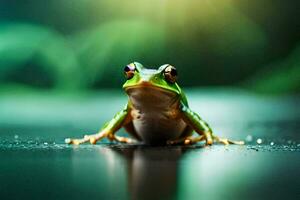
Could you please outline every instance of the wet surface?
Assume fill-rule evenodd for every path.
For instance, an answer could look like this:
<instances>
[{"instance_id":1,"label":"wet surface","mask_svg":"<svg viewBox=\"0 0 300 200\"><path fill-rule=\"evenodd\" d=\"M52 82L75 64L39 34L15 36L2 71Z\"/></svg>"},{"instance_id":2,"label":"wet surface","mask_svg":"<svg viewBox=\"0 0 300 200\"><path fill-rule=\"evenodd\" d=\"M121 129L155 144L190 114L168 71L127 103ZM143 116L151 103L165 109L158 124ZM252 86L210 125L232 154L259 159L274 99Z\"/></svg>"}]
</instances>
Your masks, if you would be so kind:
<instances>
[{"instance_id":1,"label":"wet surface","mask_svg":"<svg viewBox=\"0 0 300 200\"><path fill-rule=\"evenodd\" d=\"M54 106L54 99L42 101L28 101L25 106L19 105L14 98L11 102L8 98L0 98L0 110L3 111L0 120L0 194L3 199L300 199L300 142L299 97L271 98L254 97L239 93L227 95L209 93L195 94L192 90L188 95L192 108L211 124L217 134L235 139L244 139L247 144L243 146L232 146L214 145L206 148L203 144L188 146L159 146L155 147L139 145L128 145L110 144L106 141L96 145L69 146L62 143L65 136L79 136L88 132L93 132L118 109L122 108L124 99L114 96L110 98L115 107L107 108L105 115L101 115L105 106L101 97L95 97L97 104L90 97L85 100L80 99L80 104L70 100L62 100L58 98ZM99 116L100 120L96 121L95 116ZM28 112L28 106L34 110ZM9 104L15 107L4 107ZM38 115L33 111L38 109ZM26 119L21 119L26 114Z\"/></svg>"}]
</instances>

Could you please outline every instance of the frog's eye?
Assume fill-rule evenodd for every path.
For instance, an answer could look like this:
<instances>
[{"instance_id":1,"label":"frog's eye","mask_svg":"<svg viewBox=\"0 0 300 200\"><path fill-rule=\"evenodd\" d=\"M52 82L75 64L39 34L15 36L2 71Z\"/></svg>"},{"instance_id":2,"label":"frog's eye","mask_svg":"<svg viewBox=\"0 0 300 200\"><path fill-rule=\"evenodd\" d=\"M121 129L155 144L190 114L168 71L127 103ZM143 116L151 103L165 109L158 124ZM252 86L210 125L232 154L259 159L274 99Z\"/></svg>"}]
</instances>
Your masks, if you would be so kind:
<instances>
[{"instance_id":1,"label":"frog's eye","mask_svg":"<svg viewBox=\"0 0 300 200\"><path fill-rule=\"evenodd\" d=\"M164 76L167 81L171 83L175 83L176 81L177 76L177 72L176 68L170 65L169 65L165 68L164 72Z\"/></svg>"},{"instance_id":2,"label":"frog's eye","mask_svg":"<svg viewBox=\"0 0 300 200\"><path fill-rule=\"evenodd\" d=\"M124 67L124 72L125 76L128 80L132 78L134 76L135 70L135 65L134 64L130 64Z\"/></svg>"}]
</instances>

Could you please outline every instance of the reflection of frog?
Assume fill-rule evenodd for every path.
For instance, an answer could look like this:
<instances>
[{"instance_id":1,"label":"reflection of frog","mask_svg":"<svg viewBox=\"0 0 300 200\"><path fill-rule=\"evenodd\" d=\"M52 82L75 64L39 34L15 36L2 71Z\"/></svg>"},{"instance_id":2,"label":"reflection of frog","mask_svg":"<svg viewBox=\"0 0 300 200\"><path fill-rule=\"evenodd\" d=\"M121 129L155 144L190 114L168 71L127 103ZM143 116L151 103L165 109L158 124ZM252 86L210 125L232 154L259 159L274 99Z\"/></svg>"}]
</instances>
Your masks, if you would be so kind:
<instances>
[{"instance_id":1,"label":"reflection of frog","mask_svg":"<svg viewBox=\"0 0 300 200\"><path fill-rule=\"evenodd\" d=\"M153 147L138 145L131 145L128 147L117 145L116 146L112 145L104 151L100 151L102 155L106 157L110 160L112 159L112 154L120 156L126 160L127 172L126 170L127 183L130 195L130 199L137 200L141 199L146 200L156 200L177 199L178 191L178 185L180 181L180 177L182 170L179 164L183 155L190 152L188 147L182 146L174 146L166 148ZM115 179L116 175L115 175L110 178ZM186 172L182 173L186 175ZM122 165L118 167L122 167Z\"/></svg>"},{"instance_id":2,"label":"reflection of frog","mask_svg":"<svg viewBox=\"0 0 300 200\"><path fill-rule=\"evenodd\" d=\"M128 65L124 68L124 72L127 79L123 87L129 97L129 100L125 108L116 114L113 119L106 124L99 132L93 135L87 135L81 139L66 139L66 143L73 144L80 144L88 141L94 144L103 138L107 137L108 139L126 143L131 143L135 140L115 135L115 132L123 126L133 138L147 144L190 144L205 140L207 145L211 145L214 141L226 144L243 144L243 141L234 141L226 139L222 139L214 135L208 124L204 121L194 112L189 108L185 95L176 82L177 72L173 66L167 64L162 66L157 70L144 68L141 64L136 62ZM192 137L192 131L196 131L200 135L197 137Z\"/></svg>"}]
</instances>

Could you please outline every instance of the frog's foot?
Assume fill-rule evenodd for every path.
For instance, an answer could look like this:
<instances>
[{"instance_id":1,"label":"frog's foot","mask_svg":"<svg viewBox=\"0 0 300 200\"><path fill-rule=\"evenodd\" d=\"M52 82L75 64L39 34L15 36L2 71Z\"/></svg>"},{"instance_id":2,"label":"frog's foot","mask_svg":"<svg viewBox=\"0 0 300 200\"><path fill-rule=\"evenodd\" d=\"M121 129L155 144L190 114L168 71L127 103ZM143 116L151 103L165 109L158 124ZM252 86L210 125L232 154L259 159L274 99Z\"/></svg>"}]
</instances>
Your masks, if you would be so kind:
<instances>
[{"instance_id":1,"label":"frog's foot","mask_svg":"<svg viewBox=\"0 0 300 200\"><path fill-rule=\"evenodd\" d=\"M205 136L203 135L196 137L189 137L184 140L184 145L188 145L197 143L201 141L205 140Z\"/></svg>"},{"instance_id":2,"label":"frog's foot","mask_svg":"<svg viewBox=\"0 0 300 200\"><path fill-rule=\"evenodd\" d=\"M122 143L133 143L135 142L133 139L124 137L117 136L113 134L105 132L101 132L96 134L90 135L86 135L82 138L77 139L73 139L69 138L65 139L65 141L67 144L71 144L78 145L84 143L89 142L92 144L96 144L96 142L106 137L111 141L116 141Z\"/></svg>"},{"instance_id":3,"label":"frog's foot","mask_svg":"<svg viewBox=\"0 0 300 200\"><path fill-rule=\"evenodd\" d=\"M239 145L243 145L246 143L243 141L238 141L230 140L225 138L221 138L216 136L213 136L214 140L217 142L221 143L225 145L234 144Z\"/></svg>"},{"instance_id":4,"label":"frog's foot","mask_svg":"<svg viewBox=\"0 0 300 200\"><path fill-rule=\"evenodd\" d=\"M67 138L65 139L65 143L70 144L78 145L83 143L90 142L92 144L96 144L96 142L104 138L104 137L108 137L110 140L109 134L106 132L101 132L96 134L90 135L86 135L82 138L73 139L69 138Z\"/></svg>"},{"instance_id":5,"label":"frog's foot","mask_svg":"<svg viewBox=\"0 0 300 200\"><path fill-rule=\"evenodd\" d=\"M167 144L172 145L176 144L180 144L189 145L194 144L201 141L205 140L205 136L203 135L202 135L198 137L192 137L190 136L177 139L173 140L171 140L167 141Z\"/></svg>"},{"instance_id":6,"label":"frog's foot","mask_svg":"<svg viewBox=\"0 0 300 200\"><path fill-rule=\"evenodd\" d=\"M114 135L113 138L114 136L113 140L118 141L116 142L131 144L136 142L136 141L130 138L118 136Z\"/></svg>"}]
</instances>

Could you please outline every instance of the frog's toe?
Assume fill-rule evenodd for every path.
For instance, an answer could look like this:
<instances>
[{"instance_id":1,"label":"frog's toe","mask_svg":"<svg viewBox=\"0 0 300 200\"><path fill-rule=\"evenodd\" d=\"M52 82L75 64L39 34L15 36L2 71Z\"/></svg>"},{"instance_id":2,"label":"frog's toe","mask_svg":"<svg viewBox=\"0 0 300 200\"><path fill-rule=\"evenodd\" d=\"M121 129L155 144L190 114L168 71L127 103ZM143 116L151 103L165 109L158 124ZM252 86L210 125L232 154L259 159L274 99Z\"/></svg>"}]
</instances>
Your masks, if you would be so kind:
<instances>
[{"instance_id":1,"label":"frog's toe","mask_svg":"<svg viewBox=\"0 0 300 200\"><path fill-rule=\"evenodd\" d=\"M65 141L66 144L71 144L72 142L71 138L66 138Z\"/></svg>"},{"instance_id":2,"label":"frog's toe","mask_svg":"<svg viewBox=\"0 0 300 200\"><path fill-rule=\"evenodd\" d=\"M94 143L95 145L97 141L94 137L90 137L92 138L89 138L89 142L94 145Z\"/></svg>"},{"instance_id":3,"label":"frog's toe","mask_svg":"<svg viewBox=\"0 0 300 200\"><path fill-rule=\"evenodd\" d=\"M184 144L187 145L196 144L197 143L205 140L205 136L203 135L196 137L189 137L185 139Z\"/></svg>"},{"instance_id":4,"label":"frog's toe","mask_svg":"<svg viewBox=\"0 0 300 200\"><path fill-rule=\"evenodd\" d=\"M117 141L117 142L130 144L135 143L135 140L132 139L127 137L123 137L114 135L114 138L113 139Z\"/></svg>"},{"instance_id":5,"label":"frog's toe","mask_svg":"<svg viewBox=\"0 0 300 200\"><path fill-rule=\"evenodd\" d=\"M212 145L213 144L213 140L210 138L208 139L206 139L206 145Z\"/></svg>"},{"instance_id":6,"label":"frog's toe","mask_svg":"<svg viewBox=\"0 0 300 200\"><path fill-rule=\"evenodd\" d=\"M205 132L204 135L206 141L206 145L212 145L213 143L213 137L211 132Z\"/></svg>"},{"instance_id":7,"label":"frog's toe","mask_svg":"<svg viewBox=\"0 0 300 200\"><path fill-rule=\"evenodd\" d=\"M225 145L234 144L239 145L243 145L245 144L244 141L238 141L230 140L226 138L220 138L216 136L214 136L214 138L216 141Z\"/></svg>"},{"instance_id":8,"label":"frog's toe","mask_svg":"<svg viewBox=\"0 0 300 200\"><path fill-rule=\"evenodd\" d=\"M246 143L243 141L237 141L229 140L228 141L230 144L243 145Z\"/></svg>"},{"instance_id":9,"label":"frog's toe","mask_svg":"<svg viewBox=\"0 0 300 200\"><path fill-rule=\"evenodd\" d=\"M192 144L192 140L190 139L185 139L184 141L184 145L188 145Z\"/></svg>"},{"instance_id":10,"label":"frog's toe","mask_svg":"<svg viewBox=\"0 0 300 200\"><path fill-rule=\"evenodd\" d=\"M225 145L229 145L230 144L228 140L229 139L219 139L219 141L217 141Z\"/></svg>"},{"instance_id":11,"label":"frog's toe","mask_svg":"<svg viewBox=\"0 0 300 200\"><path fill-rule=\"evenodd\" d=\"M65 141L66 144L70 144L77 145L84 143L88 141L88 139L84 138L80 139L76 139L66 138Z\"/></svg>"}]
</instances>

